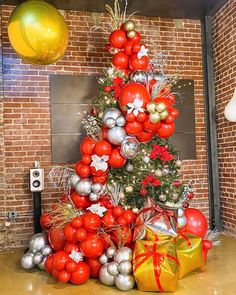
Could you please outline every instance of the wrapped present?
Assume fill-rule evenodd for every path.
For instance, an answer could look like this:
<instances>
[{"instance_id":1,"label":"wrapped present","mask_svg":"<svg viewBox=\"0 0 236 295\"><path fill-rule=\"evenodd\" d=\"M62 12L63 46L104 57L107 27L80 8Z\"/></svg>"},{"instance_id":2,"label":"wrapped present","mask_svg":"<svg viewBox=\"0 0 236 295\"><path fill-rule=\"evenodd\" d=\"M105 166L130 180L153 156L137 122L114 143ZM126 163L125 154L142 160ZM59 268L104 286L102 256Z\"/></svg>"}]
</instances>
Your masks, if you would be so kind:
<instances>
[{"instance_id":1,"label":"wrapped present","mask_svg":"<svg viewBox=\"0 0 236 295\"><path fill-rule=\"evenodd\" d=\"M140 211L137 217L135 222L133 239L136 240L150 240L155 241L168 239L170 236L175 237L177 236L177 210L167 210L154 203L154 201L149 197L144 207Z\"/></svg>"},{"instance_id":2,"label":"wrapped present","mask_svg":"<svg viewBox=\"0 0 236 295\"><path fill-rule=\"evenodd\" d=\"M175 243L173 239L170 240L157 242L153 241L137 240L135 244L133 259L133 274L137 284L139 290L142 291L175 291L177 286L178 278L178 262L175 249Z\"/></svg>"},{"instance_id":3,"label":"wrapped present","mask_svg":"<svg viewBox=\"0 0 236 295\"><path fill-rule=\"evenodd\" d=\"M201 268L205 264L202 252L202 238L192 235L187 233L182 230L180 230L178 234L178 238L176 240L176 247L177 257L180 265L179 272L179 277L180 279L186 275L187 274L196 269Z\"/></svg>"}]
</instances>

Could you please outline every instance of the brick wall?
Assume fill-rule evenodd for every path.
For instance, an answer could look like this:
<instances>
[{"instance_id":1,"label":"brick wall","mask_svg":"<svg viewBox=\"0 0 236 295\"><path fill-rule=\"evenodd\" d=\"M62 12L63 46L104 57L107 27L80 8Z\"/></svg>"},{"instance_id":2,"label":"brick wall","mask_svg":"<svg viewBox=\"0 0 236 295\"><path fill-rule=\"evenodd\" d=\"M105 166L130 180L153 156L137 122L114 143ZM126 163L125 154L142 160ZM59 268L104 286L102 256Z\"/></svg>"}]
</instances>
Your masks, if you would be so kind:
<instances>
[{"instance_id":1,"label":"brick wall","mask_svg":"<svg viewBox=\"0 0 236 295\"><path fill-rule=\"evenodd\" d=\"M236 187L235 183L236 175L236 124L227 121L224 115L224 109L229 100L231 99L236 85L236 0L231 0L214 15L212 24L213 28L214 56L216 91L217 130L219 162L220 183L221 189L222 217L225 230L232 234L236 235Z\"/></svg>"},{"instance_id":2,"label":"brick wall","mask_svg":"<svg viewBox=\"0 0 236 295\"><path fill-rule=\"evenodd\" d=\"M109 65L111 56L104 51L104 46L107 42L107 35L98 31L90 33L90 28L93 24L91 13L69 11L65 12L65 18L69 27L70 35L69 47L63 59L54 65L40 67L27 64L18 57L11 49L7 35L7 21L12 10L12 6L3 6L2 13L2 30L4 93L4 99L2 107L4 112L4 128L3 132L5 157L0 161L1 169L5 169L5 181L3 180L4 189L1 193L0 200L0 206L4 212L15 209L21 213L18 220L12 224L8 231L8 238L5 244L5 249L25 246L32 232L32 198L28 188L28 171L35 159L39 160L45 169L47 174L51 167L50 116L49 74L93 74L101 72L102 68ZM144 35L144 42L154 49L151 54L164 50L169 56L168 73L180 72L181 78L195 79L196 142L197 146L197 160L185 161L182 169L183 177L186 182L190 179L198 179L196 203L208 214L208 192L206 154L204 111L202 68L201 49L201 35L200 22L195 20L183 20L183 29L176 29L173 19L137 17L137 26ZM43 204L45 208L56 199L57 195L50 187L46 181L46 188L43 194ZM101 23L106 26L107 19L100 14Z\"/></svg>"}]
</instances>

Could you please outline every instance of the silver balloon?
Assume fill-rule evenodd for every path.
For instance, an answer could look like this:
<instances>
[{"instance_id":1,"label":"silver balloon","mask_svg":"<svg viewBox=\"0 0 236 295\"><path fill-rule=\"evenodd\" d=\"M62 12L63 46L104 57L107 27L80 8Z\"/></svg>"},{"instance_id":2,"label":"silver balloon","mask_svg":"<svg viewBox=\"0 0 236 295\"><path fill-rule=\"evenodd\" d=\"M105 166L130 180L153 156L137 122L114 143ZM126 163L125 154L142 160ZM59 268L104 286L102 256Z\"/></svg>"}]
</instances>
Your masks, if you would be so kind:
<instances>
[{"instance_id":1,"label":"silver balloon","mask_svg":"<svg viewBox=\"0 0 236 295\"><path fill-rule=\"evenodd\" d=\"M100 197L99 198L99 194L98 196L97 194L92 192L92 193L89 194L89 200L93 202L94 202L98 201Z\"/></svg>"},{"instance_id":2,"label":"silver balloon","mask_svg":"<svg viewBox=\"0 0 236 295\"><path fill-rule=\"evenodd\" d=\"M116 249L112 247L109 247L106 252L106 256L109 258L113 258L116 251Z\"/></svg>"},{"instance_id":3,"label":"silver balloon","mask_svg":"<svg viewBox=\"0 0 236 295\"><path fill-rule=\"evenodd\" d=\"M124 128L123 127L119 127L118 126L114 127L108 130L107 134L107 138L109 142L115 145L120 145L124 140L126 136L126 132Z\"/></svg>"},{"instance_id":4,"label":"silver balloon","mask_svg":"<svg viewBox=\"0 0 236 295\"><path fill-rule=\"evenodd\" d=\"M109 274L107 269L108 265L109 264L106 264L102 266L99 273L99 278L101 282L105 285L111 286L115 284L115 277Z\"/></svg>"},{"instance_id":5,"label":"silver balloon","mask_svg":"<svg viewBox=\"0 0 236 295\"><path fill-rule=\"evenodd\" d=\"M116 120L114 118L110 117L106 119L105 123L106 127L111 128L113 128L116 124Z\"/></svg>"},{"instance_id":6,"label":"silver balloon","mask_svg":"<svg viewBox=\"0 0 236 295\"><path fill-rule=\"evenodd\" d=\"M69 180L69 184L71 187L75 187L77 183L80 179L80 178L77 174L73 173L70 178Z\"/></svg>"},{"instance_id":7,"label":"silver balloon","mask_svg":"<svg viewBox=\"0 0 236 295\"><path fill-rule=\"evenodd\" d=\"M179 218L183 216L184 216L184 209L183 208L179 208L178 211L178 216Z\"/></svg>"},{"instance_id":8,"label":"silver balloon","mask_svg":"<svg viewBox=\"0 0 236 295\"><path fill-rule=\"evenodd\" d=\"M105 124L105 121L109 118L113 118L115 120L122 114L120 110L116 108L108 108L108 110L107 108L103 114L102 119Z\"/></svg>"},{"instance_id":9,"label":"silver balloon","mask_svg":"<svg viewBox=\"0 0 236 295\"><path fill-rule=\"evenodd\" d=\"M122 143L121 146L121 151L120 149L121 155L127 159L131 159L135 157L139 152L140 150L140 145L138 141L133 137L129 136L128 135Z\"/></svg>"},{"instance_id":10,"label":"silver balloon","mask_svg":"<svg viewBox=\"0 0 236 295\"><path fill-rule=\"evenodd\" d=\"M33 235L30 240L29 243L29 248L31 252L35 253L40 252L40 251L44 246L48 244L48 240L46 234L42 233L38 233L34 235Z\"/></svg>"},{"instance_id":11,"label":"silver balloon","mask_svg":"<svg viewBox=\"0 0 236 295\"><path fill-rule=\"evenodd\" d=\"M101 192L103 188L103 185L100 183L94 183L92 186L92 192L96 193L97 194Z\"/></svg>"},{"instance_id":12,"label":"silver balloon","mask_svg":"<svg viewBox=\"0 0 236 295\"><path fill-rule=\"evenodd\" d=\"M45 270L45 264L47 257L43 257L43 258L42 262L37 265L39 269L44 270Z\"/></svg>"},{"instance_id":13,"label":"silver balloon","mask_svg":"<svg viewBox=\"0 0 236 295\"><path fill-rule=\"evenodd\" d=\"M41 250L41 252L43 256L47 256L53 252L53 249L48 245L44 246Z\"/></svg>"},{"instance_id":14,"label":"silver balloon","mask_svg":"<svg viewBox=\"0 0 236 295\"><path fill-rule=\"evenodd\" d=\"M35 264L37 265L41 263L44 257L41 253L36 253L33 258L34 265Z\"/></svg>"},{"instance_id":15,"label":"silver balloon","mask_svg":"<svg viewBox=\"0 0 236 295\"><path fill-rule=\"evenodd\" d=\"M80 195L85 196L90 194L92 189L92 180L89 178L82 178L76 183L75 188L76 192Z\"/></svg>"},{"instance_id":16,"label":"silver balloon","mask_svg":"<svg viewBox=\"0 0 236 295\"><path fill-rule=\"evenodd\" d=\"M109 259L108 258L105 254L102 254L99 258L99 262L102 264L107 264Z\"/></svg>"},{"instance_id":17,"label":"silver balloon","mask_svg":"<svg viewBox=\"0 0 236 295\"><path fill-rule=\"evenodd\" d=\"M126 121L127 120L123 117L125 116L119 116L116 120L116 124L117 126L122 127L125 125Z\"/></svg>"},{"instance_id":18,"label":"silver balloon","mask_svg":"<svg viewBox=\"0 0 236 295\"><path fill-rule=\"evenodd\" d=\"M33 253L29 251L30 252L28 252L22 256L21 261L20 260L21 265L23 268L29 270L27 269L31 269L35 267L35 263L33 261L34 254Z\"/></svg>"},{"instance_id":19,"label":"silver balloon","mask_svg":"<svg viewBox=\"0 0 236 295\"><path fill-rule=\"evenodd\" d=\"M115 278L115 284L118 289L123 291L127 291L132 289L134 287L135 283L134 277L132 275L128 275L118 274Z\"/></svg>"},{"instance_id":20,"label":"silver balloon","mask_svg":"<svg viewBox=\"0 0 236 295\"><path fill-rule=\"evenodd\" d=\"M117 250L114 256L114 261L118 262L119 263L124 260L127 260L132 261L132 259L133 253L131 249L127 247L121 247L121 248Z\"/></svg>"},{"instance_id":21,"label":"silver balloon","mask_svg":"<svg viewBox=\"0 0 236 295\"><path fill-rule=\"evenodd\" d=\"M178 219L178 227L181 228L185 226L187 222L186 218L187 217L183 216L179 218Z\"/></svg>"},{"instance_id":22,"label":"silver balloon","mask_svg":"<svg viewBox=\"0 0 236 295\"><path fill-rule=\"evenodd\" d=\"M125 260L121 261L118 265L118 269L121 274L126 275L130 274L132 271L132 262L128 260Z\"/></svg>"},{"instance_id":23,"label":"silver balloon","mask_svg":"<svg viewBox=\"0 0 236 295\"><path fill-rule=\"evenodd\" d=\"M119 271L118 270L118 263L114 261L113 261L109 263L107 267L107 270L110 275L114 276L118 275Z\"/></svg>"},{"instance_id":24,"label":"silver balloon","mask_svg":"<svg viewBox=\"0 0 236 295\"><path fill-rule=\"evenodd\" d=\"M148 76L145 71L137 70L139 71L136 71L132 72L130 76L130 80L136 83L147 84L148 78Z\"/></svg>"}]
</instances>

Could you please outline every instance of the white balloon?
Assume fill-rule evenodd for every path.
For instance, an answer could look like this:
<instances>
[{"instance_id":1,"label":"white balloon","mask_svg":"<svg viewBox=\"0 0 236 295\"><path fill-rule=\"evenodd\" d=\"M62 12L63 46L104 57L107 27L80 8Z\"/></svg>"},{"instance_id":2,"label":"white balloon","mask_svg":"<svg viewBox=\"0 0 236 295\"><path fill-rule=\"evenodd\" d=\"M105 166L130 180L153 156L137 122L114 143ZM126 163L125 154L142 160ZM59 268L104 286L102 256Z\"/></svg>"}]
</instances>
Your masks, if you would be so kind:
<instances>
[{"instance_id":1,"label":"white balloon","mask_svg":"<svg viewBox=\"0 0 236 295\"><path fill-rule=\"evenodd\" d=\"M231 122L236 122L236 87L233 95L233 96L226 106L224 112L224 114L227 120Z\"/></svg>"},{"instance_id":2,"label":"white balloon","mask_svg":"<svg viewBox=\"0 0 236 295\"><path fill-rule=\"evenodd\" d=\"M108 130L107 134L107 138L109 142L115 145L120 145L124 140L126 136L126 132L124 128L123 127L119 127L118 126L114 127Z\"/></svg>"},{"instance_id":3,"label":"white balloon","mask_svg":"<svg viewBox=\"0 0 236 295\"><path fill-rule=\"evenodd\" d=\"M102 264L107 264L109 259L108 258L105 254L102 254L99 258L99 262Z\"/></svg>"},{"instance_id":4,"label":"white balloon","mask_svg":"<svg viewBox=\"0 0 236 295\"><path fill-rule=\"evenodd\" d=\"M109 118L113 118L115 120L122 114L120 110L116 108L108 108L108 110L107 108L103 114L102 119L105 124L105 121Z\"/></svg>"},{"instance_id":5,"label":"white balloon","mask_svg":"<svg viewBox=\"0 0 236 295\"><path fill-rule=\"evenodd\" d=\"M178 216L179 218L183 216L184 214L184 209L183 208L179 208L178 211Z\"/></svg>"},{"instance_id":6,"label":"white balloon","mask_svg":"<svg viewBox=\"0 0 236 295\"><path fill-rule=\"evenodd\" d=\"M33 258L33 260L34 264L38 265L39 264L42 262L44 257L43 256L41 253L36 253Z\"/></svg>"},{"instance_id":7,"label":"white balloon","mask_svg":"<svg viewBox=\"0 0 236 295\"><path fill-rule=\"evenodd\" d=\"M187 217L183 216L179 218L178 219L178 227L181 228L185 226L187 222L186 218Z\"/></svg>"},{"instance_id":8,"label":"white balloon","mask_svg":"<svg viewBox=\"0 0 236 295\"><path fill-rule=\"evenodd\" d=\"M118 274L115 279L115 283L116 287L120 290L125 291L131 290L134 286L135 285L135 281L132 275L128 275Z\"/></svg>"},{"instance_id":9,"label":"white balloon","mask_svg":"<svg viewBox=\"0 0 236 295\"><path fill-rule=\"evenodd\" d=\"M41 250L41 252L43 256L47 256L53 252L53 249L48 245L44 246Z\"/></svg>"},{"instance_id":10,"label":"white balloon","mask_svg":"<svg viewBox=\"0 0 236 295\"><path fill-rule=\"evenodd\" d=\"M127 247L121 247L121 248L117 250L114 257L114 261L118 262L119 263L124 260L127 260L132 261L132 259L133 253L131 249Z\"/></svg>"},{"instance_id":11,"label":"white balloon","mask_svg":"<svg viewBox=\"0 0 236 295\"><path fill-rule=\"evenodd\" d=\"M113 258L116 251L116 249L112 247L109 247L106 252L106 256L109 258Z\"/></svg>"},{"instance_id":12,"label":"white balloon","mask_svg":"<svg viewBox=\"0 0 236 295\"><path fill-rule=\"evenodd\" d=\"M27 252L27 253L23 255L20 262L22 267L25 269L31 269L35 267L35 263L33 261L34 254L31 252Z\"/></svg>"},{"instance_id":13,"label":"white balloon","mask_svg":"<svg viewBox=\"0 0 236 295\"><path fill-rule=\"evenodd\" d=\"M126 275L130 274L132 271L132 262L128 260L124 260L120 262L118 266L118 269L121 274Z\"/></svg>"},{"instance_id":14,"label":"white balloon","mask_svg":"<svg viewBox=\"0 0 236 295\"><path fill-rule=\"evenodd\" d=\"M109 263L107 267L107 270L110 275L114 276L118 275L119 271L118 270L118 263L114 261L113 261Z\"/></svg>"},{"instance_id":15,"label":"white balloon","mask_svg":"<svg viewBox=\"0 0 236 295\"><path fill-rule=\"evenodd\" d=\"M115 284L115 277L109 274L107 269L108 265L109 264L106 264L102 266L99 273L99 278L100 280L104 285L111 286Z\"/></svg>"},{"instance_id":16,"label":"white balloon","mask_svg":"<svg viewBox=\"0 0 236 295\"><path fill-rule=\"evenodd\" d=\"M38 233L34 235L33 235L29 241L29 248L31 252L35 253L40 252L40 251L44 246L48 244L48 240L46 234L42 233Z\"/></svg>"}]
</instances>

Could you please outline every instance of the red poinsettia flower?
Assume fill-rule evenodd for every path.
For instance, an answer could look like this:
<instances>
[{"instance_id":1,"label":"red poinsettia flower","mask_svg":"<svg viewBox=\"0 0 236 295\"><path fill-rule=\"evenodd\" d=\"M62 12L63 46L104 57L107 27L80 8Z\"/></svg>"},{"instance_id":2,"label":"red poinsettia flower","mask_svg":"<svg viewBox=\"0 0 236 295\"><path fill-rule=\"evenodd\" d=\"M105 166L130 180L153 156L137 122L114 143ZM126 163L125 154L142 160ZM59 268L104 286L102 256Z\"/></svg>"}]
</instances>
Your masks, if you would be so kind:
<instances>
[{"instance_id":1,"label":"red poinsettia flower","mask_svg":"<svg viewBox=\"0 0 236 295\"><path fill-rule=\"evenodd\" d=\"M120 77L115 77L117 78L113 78L112 82L114 86L118 86L122 87L124 83L123 79Z\"/></svg>"},{"instance_id":2,"label":"red poinsettia flower","mask_svg":"<svg viewBox=\"0 0 236 295\"><path fill-rule=\"evenodd\" d=\"M154 178L152 182L152 185L156 187L156 186L160 186L161 185L161 181L158 179Z\"/></svg>"},{"instance_id":3,"label":"red poinsettia flower","mask_svg":"<svg viewBox=\"0 0 236 295\"><path fill-rule=\"evenodd\" d=\"M150 158L153 159L159 158L162 161L169 161L173 160L174 156L170 153L169 153L168 149L164 146L159 146L155 144L154 143L153 148L150 153Z\"/></svg>"}]
</instances>

